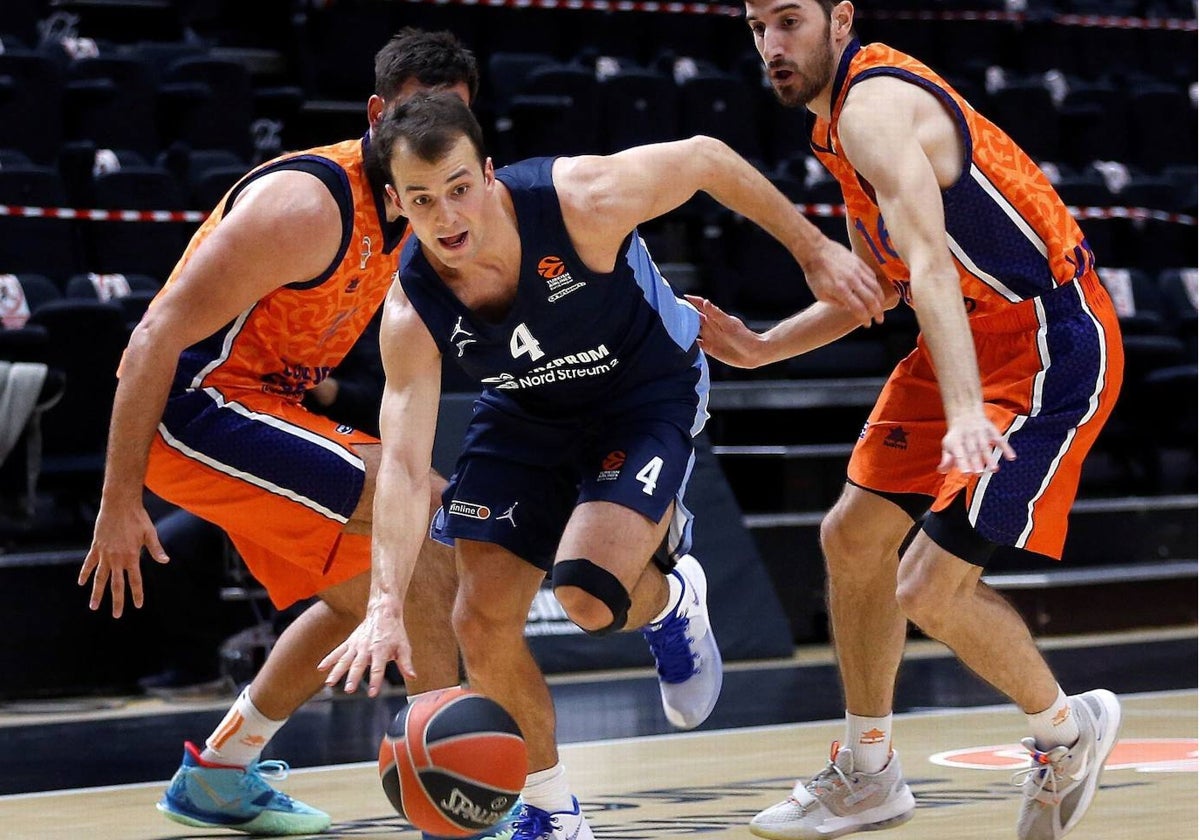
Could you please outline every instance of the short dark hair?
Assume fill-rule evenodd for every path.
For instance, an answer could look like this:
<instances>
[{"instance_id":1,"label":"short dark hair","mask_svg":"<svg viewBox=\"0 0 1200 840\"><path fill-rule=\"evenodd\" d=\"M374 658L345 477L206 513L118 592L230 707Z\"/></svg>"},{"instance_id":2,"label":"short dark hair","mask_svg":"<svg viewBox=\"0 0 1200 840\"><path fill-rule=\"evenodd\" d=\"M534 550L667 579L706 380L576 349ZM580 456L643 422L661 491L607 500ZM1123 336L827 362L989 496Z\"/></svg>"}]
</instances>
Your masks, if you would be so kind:
<instances>
[{"instance_id":1,"label":"short dark hair","mask_svg":"<svg viewBox=\"0 0 1200 840\"><path fill-rule=\"evenodd\" d=\"M373 165L390 179L390 164L397 145L402 142L423 161L433 163L444 157L461 137L466 137L475 149L481 166L486 159L481 128L472 111L456 96L446 93L430 93L415 96L388 109L375 127L370 147Z\"/></svg>"},{"instance_id":2,"label":"short dark hair","mask_svg":"<svg viewBox=\"0 0 1200 840\"><path fill-rule=\"evenodd\" d=\"M413 27L406 27L395 34L375 56L375 92L385 100L391 100L409 79L415 79L427 86L434 87L467 83L472 102L478 92L479 74L475 56L449 31L430 32Z\"/></svg>"}]
</instances>

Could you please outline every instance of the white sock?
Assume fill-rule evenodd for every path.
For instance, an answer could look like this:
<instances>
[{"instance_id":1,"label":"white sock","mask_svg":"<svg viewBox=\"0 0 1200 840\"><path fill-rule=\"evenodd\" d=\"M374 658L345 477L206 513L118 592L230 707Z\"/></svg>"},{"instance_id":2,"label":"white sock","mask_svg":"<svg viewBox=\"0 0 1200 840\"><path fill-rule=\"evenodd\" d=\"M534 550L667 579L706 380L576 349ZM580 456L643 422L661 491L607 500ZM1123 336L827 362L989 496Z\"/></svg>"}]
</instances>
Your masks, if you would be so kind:
<instances>
[{"instance_id":1,"label":"white sock","mask_svg":"<svg viewBox=\"0 0 1200 840\"><path fill-rule=\"evenodd\" d=\"M667 573L665 576L668 587L668 591L667 604L663 611L652 619L649 623L654 624L660 623L673 613L676 609L682 598L683 592L683 584L681 578L675 574Z\"/></svg>"},{"instance_id":2,"label":"white sock","mask_svg":"<svg viewBox=\"0 0 1200 840\"><path fill-rule=\"evenodd\" d=\"M1058 745L1072 746L1078 739L1080 734L1077 721L1073 714L1067 697L1060 685L1057 697L1050 707L1039 713L1026 715L1033 736L1039 750L1048 750Z\"/></svg>"},{"instance_id":3,"label":"white sock","mask_svg":"<svg viewBox=\"0 0 1200 840\"><path fill-rule=\"evenodd\" d=\"M854 767L856 771L872 774L880 772L888 763L891 751L892 733L892 714L882 717L870 717L851 714L847 710L844 746L851 748L854 759Z\"/></svg>"},{"instance_id":4,"label":"white sock","mask_svg":"<svg viewBox=\"0 0 1200 840\"><path fill-rule=\"evenodd\" d=\"M267 718L252 704L248 686L239 696L223 720L207 739L201 758L209 762L242 767L248 766L258 758L266 744L283 725L287 719L276 721Z\"/></svg>"},{"instance_id":5,"label":"white sock","mask_svg":"<svg viewBox=\"0 0 1200 840\"><path fill-rule=\"evenodd\" d=\"M522 799L532 806L551 813L559 811L573 811L572 795L570 791L564 767L560 762L547 769L528 774L521 795Z\"/></svg>"}]
</instances>

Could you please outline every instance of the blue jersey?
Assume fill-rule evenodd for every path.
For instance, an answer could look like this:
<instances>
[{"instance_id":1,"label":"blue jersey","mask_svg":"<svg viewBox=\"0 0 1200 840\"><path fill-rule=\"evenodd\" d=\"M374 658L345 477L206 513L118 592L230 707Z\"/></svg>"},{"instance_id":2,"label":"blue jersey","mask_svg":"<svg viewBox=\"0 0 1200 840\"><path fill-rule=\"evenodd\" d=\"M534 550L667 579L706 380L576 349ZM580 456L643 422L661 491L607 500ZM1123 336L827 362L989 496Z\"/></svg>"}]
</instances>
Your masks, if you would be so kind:
<instances>
[{"instance_id":1,"label":"blue jersey","mask_svg":"<svg viewBox=\"0 0 1200 840\"><path fill-rule=\"evenodd\" d=\"M500 169L495 176L510 190L522 244L517 294L507 315L498 322L486 320L469 309L450 291L426 259L415 236L402 251L399 280L407 296L439 347L485 388L485 397L502 402L512 401L526 411L542 414L576 414L610 406L652 382L691 379L692 389L708 385L698 344L699 315L691 305L679 298L657 268L636 229L623 241L614 271L600 274L585 267L571 244L551 175L554 158L535 158Z\"/></svg>"}]
</instances>

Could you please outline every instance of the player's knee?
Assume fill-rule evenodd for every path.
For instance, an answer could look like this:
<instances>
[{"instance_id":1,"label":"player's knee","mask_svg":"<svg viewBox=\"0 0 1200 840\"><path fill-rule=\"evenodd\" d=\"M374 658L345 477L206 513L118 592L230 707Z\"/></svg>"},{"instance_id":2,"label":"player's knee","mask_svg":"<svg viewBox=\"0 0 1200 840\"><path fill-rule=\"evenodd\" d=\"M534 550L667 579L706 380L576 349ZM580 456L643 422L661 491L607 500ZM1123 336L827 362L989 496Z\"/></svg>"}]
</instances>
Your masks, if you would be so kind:
<instances>
[{"instance_id":1,"label":"player's knee","mask_svg":"<svg viewBox=\"0 0 1200 840\"><path fill-rule=\"evenodd\" d=\"M586 632L592 635L606 635L620 630L625 627L631 602L629 594L622 583L609 571L584 558L559 561L555 566L551 578L556 596L570 619Z\"/></svg>"},{"instance_id":2,"label":"player's knee","mask_svg":"<svg viewBox=\"0 0 1200 840\"><path fill-rule=\"evenodd\" d=\"M527 610L519 614L502 610L498 604L464 596L461 592L455 601L451 617L451 624L464 656L476 664L488 658L494 650L501 648L505 639L514 639L518 641L522 638Z\"/></svg>"},{"instance_id":3,"label":"player's knee","mask_svg":"<svg viewBox=\"0 0 1200 840\"><path fill-rule=\"evenodd\" d=\"M907 571L902 567L897 579L896 596L897 603L906 617L934 639L939 637L938 629L944 621L946 610L953 608L951 599L939 590L935 583L918 572Z\"/></svg>"}]
</instances>

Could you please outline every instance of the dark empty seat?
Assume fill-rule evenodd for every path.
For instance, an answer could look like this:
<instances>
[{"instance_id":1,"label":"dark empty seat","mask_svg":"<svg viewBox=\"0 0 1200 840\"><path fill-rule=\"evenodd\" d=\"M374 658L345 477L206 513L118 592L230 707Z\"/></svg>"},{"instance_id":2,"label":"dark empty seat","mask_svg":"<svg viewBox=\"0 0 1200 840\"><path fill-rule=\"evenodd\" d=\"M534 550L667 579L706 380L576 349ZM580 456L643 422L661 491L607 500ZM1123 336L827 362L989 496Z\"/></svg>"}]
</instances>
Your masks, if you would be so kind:
<instances>
[{"instance_id":1,"label":"dark empty seat","mask_svg":"<svg viewBox=\"0 0 1200 840\"><path fill-rule=\"evenodd\" d=\"M177 222L139 222L106 221L91 223L87 231L91 268L104 273L136 273L159 277L167 277L182 252L192 228ZM102 208L117 210L180 210L185 206L181 188L169 172L161 167L125 167L119 171L98 176L93 184L96 201Z\"/></svg>"},{"instance_id":2,"label":"dark empty seat","mask_svg":"<svg viewBox=\"0 0 1200 840\"><path fill-rule=\"evenodd\" d=\"M680 135L678 108L678 89L672 80L647 69L621 69L601 81L603 151L610 153L635 146L678 139Z\"/></svg>"},{"instance_id":3,"label":"dark empty seat","mask_svg":"<svg viewBox=\"0 0 1200 840\"><path fill-rule=\"evenodd\" d=\"M67 138L92 141L98 148L135 150L148 159L156 153L159 145L156 118L156 87L153 69L147 62L132 56L105 55L76 61L68 69L66 131Z\"/></svg>"},{"instance_id":4,"label":"dark empty seat","mask_svg":"<svg viewBox=\"0 0 1200 840\"><path fill-rule=\"evenodd\" d=\"M1196 159L1197 137L1196 127L1197 117L1195 105L1182 85L1146 84L1129 90L1129 129L1131 133L1131 161L1149 171L1157 171L1168 165L1194 163Z\"/></svg>"},{"instance_id":5,"label":"dark empty seat","mask_svg":"<svg viewBox=\"0 0 1200 840\"><path fill-rule=\"evenodd\" d=\"M1062 131L1062 150L1066 160L1077 166L1082 166L1094 161L1120 161L1126 159L1128 152L1126 100L1123 93L1111 85L1074 82L1058 110Z\"/></svg>"},{"instance_id":6,"label":"dark empty seat","mask_svg":"<svg viewBox=\"0 0 1200 840\"><path fill-rule=\"evenodd\" d=\"M63 74L59 65L49 57L30 51L0 52L0 147L18 149L35 162L47 164L52 162L62 137Z\"/></svg>"},{"instance_id":7,"label":"dark empty seat","mask_svg":"<svg viewBox=\"0 0 1200 840\"><path fill-rule=\"evenodd\" d=\"M758 132L757 98L743 80L736 76L719 73L700 73L680 83L680 129L683 136L706 135L721 139L743 156L755 160L762 160L762 149Z\"/></svg>"},{"instance_id":8,"label":"dark empty seat","mask_svg":"<svg viewBox=\"0 0 1200 840\"><path fill-rule=\"evenodd\" d=\"M80 252L75 221L48 217L32 218L17 216L0 216L0 271L40 273L62 282L81 269ZM0 168L0 204L39 207L61 207L67 204L66 190L59 174L53 169L37 166Z\"/></svg>"},{"instance_id":9,"label":"dark empty seat","mask_svg":"<svg viewBox=\"0 0 1200 840\"><path fill-rule=\"evenodd\" d=\"M248 161L251 149L251 127L254 105L250 75L241 63L207 57L180 59L172 65L160 90L167 141L180 140L193 148L206 149L215 148L231 150Z\"/></svg>"},{"instance_id":10,"label":"dark empty seat","mask_svg":"<svg viewBox=\"0 0 1200 840\"><path fill-rule=\"evenodd\" d=\"M515 151L518 157L552 154L574 155L600 152L599 129L600 100L599 85L592 70L577 66L556 64L536 68L529 72L518 96L514 97L510 110L515 141ZM531 99L542 100L560 99L563 107L552 121L538 119L530 126L521 121L533 117L521 107Z\"/></svg>"},{"instance_id":11,"label":"dark empty seat","mask_svg":"<svg viewBox=\"0 0 1200 840\"><path fill-rule=\"evenodd\" d=\"M128 330L120 307L115 304L81 300L62 300L47 303L31 316L30 323L43 327L48 334L47 364L65 373L66 385L63 400L42 417L44 463L43 475L59 472L86 473L97 483L103 466L104 449L116 385L116 369L128 338Z\"/></svg>"}]
</instances>

